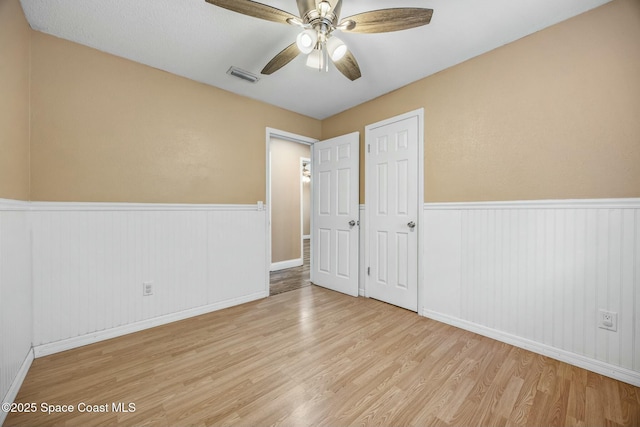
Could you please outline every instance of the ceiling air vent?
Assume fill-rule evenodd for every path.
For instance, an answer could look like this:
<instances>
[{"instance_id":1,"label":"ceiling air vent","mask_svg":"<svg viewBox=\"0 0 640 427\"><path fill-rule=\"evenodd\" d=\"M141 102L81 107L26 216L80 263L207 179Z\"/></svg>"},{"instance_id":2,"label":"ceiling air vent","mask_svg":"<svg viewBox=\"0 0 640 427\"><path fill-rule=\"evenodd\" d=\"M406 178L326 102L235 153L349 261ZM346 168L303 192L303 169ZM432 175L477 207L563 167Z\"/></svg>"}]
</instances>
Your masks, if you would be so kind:
<instances>
[{"instance_id":1,"label":"ceiling air vent","mask_svg":"<svg viewBox=\"0 0 640 427\"><path fill-rule=\"evenodd\" d=\"M228 69L227 74L228 74L244 80L252 83L256 83L259 79L257 76L247 71L241 69L234 66L232 66Z\"/></svg>"}]
</instances>

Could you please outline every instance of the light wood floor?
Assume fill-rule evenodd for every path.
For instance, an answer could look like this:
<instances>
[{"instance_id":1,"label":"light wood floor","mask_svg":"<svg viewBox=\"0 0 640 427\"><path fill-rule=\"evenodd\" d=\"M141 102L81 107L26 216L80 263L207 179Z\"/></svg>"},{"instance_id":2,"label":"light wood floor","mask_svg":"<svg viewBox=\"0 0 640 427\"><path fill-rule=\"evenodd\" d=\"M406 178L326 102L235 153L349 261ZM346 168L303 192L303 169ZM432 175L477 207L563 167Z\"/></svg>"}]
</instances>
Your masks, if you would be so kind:
<instances>
[{"instance_id":1,"label":"light wood floor","mask_svg":"<svg viewBox=\"0 0 640 427\"><path fill-rule=\"evenodd\" d=\"M533 353L433 321L372 299L347 297L314 285L261 300L35 360L16 402L71 404L135 403L135 413L9 414L6 425L36 426L57 425L91 426L96 425L294 425L384 425L527 426L564 425L599 426L640 425L640 389Z\"/></svg>"}]
</instances>

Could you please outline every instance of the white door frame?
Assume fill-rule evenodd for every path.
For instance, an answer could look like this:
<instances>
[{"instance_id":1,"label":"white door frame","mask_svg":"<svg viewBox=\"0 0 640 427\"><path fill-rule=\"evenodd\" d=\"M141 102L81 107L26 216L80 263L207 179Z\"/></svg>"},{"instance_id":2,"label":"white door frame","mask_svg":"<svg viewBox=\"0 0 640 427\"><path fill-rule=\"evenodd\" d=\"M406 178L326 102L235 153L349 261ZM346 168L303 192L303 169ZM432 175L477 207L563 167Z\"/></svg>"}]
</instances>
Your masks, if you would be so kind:
<instances>
[{"instance_id":1,"label":"white door frame","mask_svg":"<svg viewBox=\"0 0 640 427\"><path fill-rule=\"evenodd\" d=\"M412 117L418 117L418 209L417 218L418 236L417 265L418 269L417 276L417 288L418 314L422 313L422 302L424 285L423 271L424 269L422 264L424 245L423 221L424 207L424 108L420 108L400 115L365 126L365 227L365 268L371 265L370 256L370 244L368 224L370 223L370 217L371 213L370 209L367 205L367 201L372 200L371 192L375 186L370 181L374 178L371 173L370 156L366 155L367 148L371 144L370 137L370 133L371 129L389 124ZM365 272L365 296L369 298L370 280L370 276Z\"/></svg>"},{"instance_id":2,"label":"white door frame","mask_svg":"<svg viewBox=\"0 0 640 427\"><path fill-rule=\"evenodd\" d=\"M272 138L277 138L294 142L311 146L319 140L301 135L268 127L267 126L266 131L266 203L267 207L266 224L266 273L266 290L268 295L270 286L271 250L271 217L271 167L271 156L270 147ZM311 199L310 211L313 212L313 184L310 188L312 198ZM313 158L312 149L310 155L311 161ZM311 217L311 226L313 226L313 220Z\"/></svg>"},{"instance_id":3,"label":"white door frame","mask_svg":"<svg viewBox=\"0 0 640 427\"><path fill-rule=\"evenodd\" d=\"M299 174L300 178L300 205L301 229L300 233L301 237L301 252L304 259L304 249L303 251L305 237L304 232L304 183L302 175L305 161L308 165L309 170L311 170L311 153L308 158L300 157L300 170ZM310 200L309 213L309 220L311 224L311 204L312 200ZM310 229L309 236L310 238L311 231ZM311 185L308 189L311 190Z\"/></svg>"}]
</instances>

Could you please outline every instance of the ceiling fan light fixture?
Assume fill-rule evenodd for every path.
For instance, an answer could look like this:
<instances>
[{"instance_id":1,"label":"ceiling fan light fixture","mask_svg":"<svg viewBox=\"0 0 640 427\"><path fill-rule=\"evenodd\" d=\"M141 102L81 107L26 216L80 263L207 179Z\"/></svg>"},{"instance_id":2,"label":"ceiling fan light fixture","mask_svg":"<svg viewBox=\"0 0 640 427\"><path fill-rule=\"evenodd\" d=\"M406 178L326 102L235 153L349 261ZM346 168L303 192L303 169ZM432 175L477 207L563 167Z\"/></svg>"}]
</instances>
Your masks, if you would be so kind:
<instances>
[{"instance_id":1,"label":"ceiling fan light fixture","mask_svg":"<svg viewBox=\"0 0 640 427\"><path fill-rule=\"evenodd\" d=\"M330 56L333 61L338 61L343 58L347 51L347 48L343 41L336 37L332 37L327 40L327 49Z\"/></svg>"},{"instance_id":2,"label":"ceiling fan light fixture","mask_svg":"<svg viewBox=\"0 0 640 427\"><path fill-rule=\"evenodd\" d=\"M300 51L304 54L308 54L312 52L316 45L318 38L317 32L312 29L307 29L298 34L296 41L297 46Z\"/></svg>"},{"instance_id":3,"label":"ceiling fan light fixture","mask_svg":"<svg viewBox=\"0 0 640 427\"><path fill-rule=\"evenodd\" d=\"M320 69L321 67L321 54L320 50L316 49L314 49L307 57L306 64L308 67L316 69Z\"/></svg>"}]
</instances>

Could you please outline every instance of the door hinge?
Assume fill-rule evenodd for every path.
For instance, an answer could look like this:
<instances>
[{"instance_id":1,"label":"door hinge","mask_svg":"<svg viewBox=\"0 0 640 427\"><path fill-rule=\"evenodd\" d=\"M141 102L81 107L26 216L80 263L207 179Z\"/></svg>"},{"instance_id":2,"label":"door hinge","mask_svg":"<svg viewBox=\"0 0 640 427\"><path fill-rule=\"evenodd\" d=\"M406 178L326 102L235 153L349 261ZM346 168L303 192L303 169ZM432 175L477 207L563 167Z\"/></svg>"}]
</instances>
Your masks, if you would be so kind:
<instances>
[{"instance_id":1,"label":"door hinge","mask_svg":"<svg viewBox=\"0 0 640 427\"><path fill-rule=\"evenodd\" d=\"M367 152L370 153L370 144L368 144L367 147Z\"/></svg>"},{"instance_id":2,"label":"door hinge","mask_svg":"<svg viewBox=\"0 0 640 427\"><path fill-rule=\"evenodd\" d=\"M370 267L368 267L367 270L367 275L371 276L370 275Z\"/></svg>"}]
</instances>

